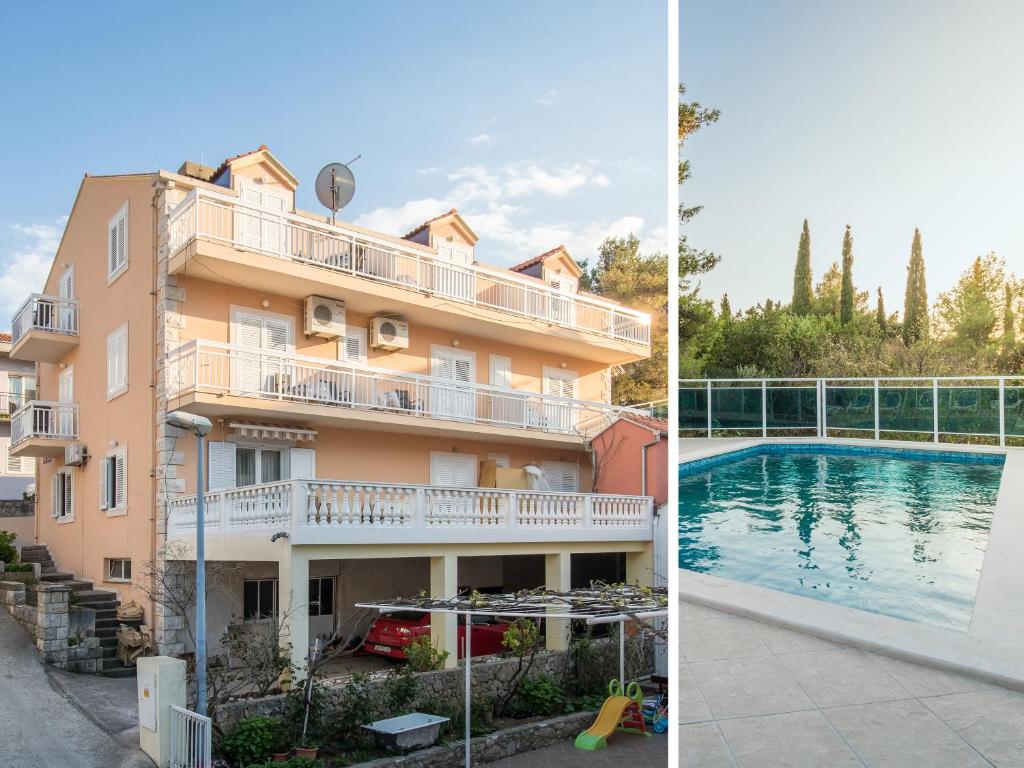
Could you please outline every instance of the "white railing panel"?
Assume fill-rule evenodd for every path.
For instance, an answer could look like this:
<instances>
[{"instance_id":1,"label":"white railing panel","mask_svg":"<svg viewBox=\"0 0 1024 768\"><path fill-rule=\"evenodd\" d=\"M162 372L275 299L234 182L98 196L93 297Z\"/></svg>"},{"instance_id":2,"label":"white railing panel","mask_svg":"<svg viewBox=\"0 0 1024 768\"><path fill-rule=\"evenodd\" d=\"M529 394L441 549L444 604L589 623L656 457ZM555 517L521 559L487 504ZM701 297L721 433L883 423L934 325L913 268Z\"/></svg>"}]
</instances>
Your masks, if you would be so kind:
<instances>
[{"instance_id":1,"label":"white railing panel","mask_svg":"<svg viewBox=\"0 0 1024 768\"><path fill-rule=\"evenodd\" d=\"M16 344L25 334L35 330L70 336L78 335L79 307L78 300L38 294L32 294L15 313L12 319L12 344Z\"/></svg>"},{"instance_id":2,"label":"white railing panel","mask_svg":"<svg viewBox=\"0 0 1024 768\"><path fill-rule=\"evenodd\" d=\"M59 440L72 440L78 437L78 405L74 403L66 403L31 400L17 410L11 417L11 443L12 447L27 439L37 438Z\"/></svg>"},{"instance_id":3,"label":"white railing panel","mask_svg":"<svg viewBox=\"0 0 1024 768\"><path fill-rule=\"evenodd\" d=\"M447 263L434 254L350 229L247 204L229 195L195 189L173 210L168 220L170 248L173 255L196 237L365 278L545 322L631 342L650 345L650 315L588 295L564 293L527 277L479 266Z\"/></svg>"},{"instance_id":4,"label":"white railing panel","mask_svg":"<svg viewBox=\"0 0 1024 768\"><path fill-rule=\"evenodd\" d=\"M212 719L175 705L171 705L170 751L169 762L170 768L208 768L212 767Z\"/></svg>"}]
</instances>

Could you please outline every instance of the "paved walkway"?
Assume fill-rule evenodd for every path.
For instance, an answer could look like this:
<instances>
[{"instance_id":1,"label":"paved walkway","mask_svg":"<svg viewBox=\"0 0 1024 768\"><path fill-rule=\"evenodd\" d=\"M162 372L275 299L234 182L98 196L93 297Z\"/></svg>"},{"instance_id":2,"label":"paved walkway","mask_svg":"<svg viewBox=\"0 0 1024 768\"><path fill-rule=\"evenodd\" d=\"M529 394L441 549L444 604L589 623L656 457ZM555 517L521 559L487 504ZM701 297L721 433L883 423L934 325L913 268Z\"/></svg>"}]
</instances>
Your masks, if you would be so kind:
<instances>
[{"instance_id":1,"label":"paved walkway","mask_svg":"<svg viewBox=\"0 0 1024 768\"><path fill-rule=\"evenodd\" d=\"M680 678L672 704L679 726L680 767L701 768L837 768L869 766L900 768L971 768L975 766L1024 767L1024 694L963 676L894 659L680 601Z\"/></svg>"},{"instance_id":2,"label":"paved walkway","mask_svg":"<svg viewBox=\"0 0 1024 768\"><path fill-rule=\"evenodd\" d=\"M607 749L594 752L577 749L571 742L522 754L491 764L498 768L666 768L668 760L668 735L654 735L650 738L629 734L617 734L609 738Z\"/></svg>"},{"instance_id":3,"label":"paved walkway","mask_svg":"<svg viewBox=\"0 0 1024 768\"><path fill-rule=\"evenodd\" d=\"M42 665L27 634L5 609L0 609L0 766L10 768L152 768L153 763L138 750L137 717L134 713L137 697L134 679L111 679L59 672Z\"/></svg>"}]
</instances>

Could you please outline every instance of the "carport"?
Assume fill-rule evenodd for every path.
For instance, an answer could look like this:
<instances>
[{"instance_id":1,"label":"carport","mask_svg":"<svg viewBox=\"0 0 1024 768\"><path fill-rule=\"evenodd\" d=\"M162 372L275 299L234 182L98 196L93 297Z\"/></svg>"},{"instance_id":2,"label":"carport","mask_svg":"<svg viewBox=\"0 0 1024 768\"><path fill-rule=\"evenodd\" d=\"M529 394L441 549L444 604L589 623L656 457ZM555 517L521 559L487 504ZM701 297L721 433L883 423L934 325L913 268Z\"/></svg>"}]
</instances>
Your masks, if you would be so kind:
<instances>
[{"instance_id":1,"label":"carport","mask_svg":"<svg viewBox=\"0 0 1024 768\"><path fill-rule=\"evenodd\" d=\"M617 585L594 584L589 587L560 592L545 590L529 590L516 593L493 595L474 592L446 599L426 597L398 598L386 601L358 603L358 607L380 612L405 611L454 616L464 615L467 628L472 625L472 615L522 619L581 620L591 625L619 623L619 680L625 685L625 622L633 621L657 635L666 631L651 626L651 620L668 616L668 588L651 588L621 584ZM471 631L465 633L464 663L465 667L465 767L471 767L472 654L471 649Z\"/></svg>"}]
</instances>

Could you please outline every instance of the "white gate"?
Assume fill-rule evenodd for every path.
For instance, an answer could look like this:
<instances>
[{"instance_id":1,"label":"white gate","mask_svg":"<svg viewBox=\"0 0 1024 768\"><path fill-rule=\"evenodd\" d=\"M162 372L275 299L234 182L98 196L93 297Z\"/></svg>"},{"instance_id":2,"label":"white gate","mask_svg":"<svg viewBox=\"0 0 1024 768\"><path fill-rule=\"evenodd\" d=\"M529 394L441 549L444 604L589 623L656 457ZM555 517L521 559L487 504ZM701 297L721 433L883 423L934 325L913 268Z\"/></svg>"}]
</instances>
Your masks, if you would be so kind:
<instances>
[{"instance_id":1,"label":"white gate","mask_svg":"<svg viewBox=\"0 0 1024 768\"><path fill-rule=\"evenodd\" d=\"M172 704L171 709L170 768L209 768L212 763L212 722L210 718Z\"/></svg>"}]
</instances>

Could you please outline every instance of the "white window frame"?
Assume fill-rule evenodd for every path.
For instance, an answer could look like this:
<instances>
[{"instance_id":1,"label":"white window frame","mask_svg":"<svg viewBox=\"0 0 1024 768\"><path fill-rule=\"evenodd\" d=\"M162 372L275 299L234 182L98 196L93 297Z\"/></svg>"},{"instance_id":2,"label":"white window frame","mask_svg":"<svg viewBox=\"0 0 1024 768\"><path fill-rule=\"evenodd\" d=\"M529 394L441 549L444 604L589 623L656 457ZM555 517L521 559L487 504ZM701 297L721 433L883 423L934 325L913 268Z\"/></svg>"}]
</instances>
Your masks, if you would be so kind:
<instances>
[{"instance_id":1,"label":"white window frame","mask_svg":"<svg viewBox=\"0 0 1024 768\"><path fill-rule=\"evenodd\" d=\"M128 501L127 445L119 445L107 453L100 463L100 508L109 517L126 515L128 511ZM117 480L119 472L124 481L119 486ZM110 489L113 485L115 498L110 499Z\"/></svg>"},{"instance_id":2,"label":"white window frame","mask_svg":"<svg viewBox=\"0 0 1024 768\"><path fill-rule=\"evenodd\" d=\"M472 464L473 480L472 485L464 487L471 488L478 487L479 481L479 462L476 454L461 453L456 453L449 451L430 451L429 460L430 485L440 485L434 482L434 461L435 457L444 458L448 459L454 456L471 460Z\"/></svg>"},{"instance_id":3,"label":"white window frame","mask_svg":"<svg viewBox=\"0 0 1024 768\"><path fill-rule=\"evenodd\" d=\"M107 285L111 284L121 276L128 268L130 260L129 253L130 232L129 227L129 204L127 200L108 222L106 247L105 251L107 264ZM111 233L119 224L123 219L123 260L111 271Z\"/></svg>"},{"instance_id":4,"label":"white window frame","mask_svg":"<svg viewBox=\"0 0 1024 768\"><path fill-rule=\"evenodd\" d=\"M502 355L489 354L489 385L509 389L513 389L513 374L511 357ZM508 381L505 385L497 383L496 366L499 363L507 363L508 377Z\"/></svg>"},{"instance_id":5,"label":"white window frame","mask_svg":"<svg viewBox=\"0 0 1024 768\"><path fill-rule=\"evenodd\" d=\"M75 476L70 467L58 469L51 478L51 497L50 501L51 517L55 519L58 524L65 524L73 522L75 518ZM61 491L57 491L57 483L65 484ZM58 497L62 503L58 506Z\"/></svg>"},{"instance_id":6,"label":"white window frame","mask_svg":"<svg viewBox=\"0 0 1024 768\"><path fill-rule=\"evenodd\" d=\"M116 583L132 583L132 562L131 558L105 558L104 581ZM120 568L121 576L116 576L112 575L111 571L114 564L120 564ZM127 564L128 575L124 576L125 564Z\"/></svg>"},{"instance_id":7,"label":"white window frame","mask_svg":"<svg viewBox=\"0 0 1024 768\"><path fill-rule=\"evenodd\" d=\"M287 333L286 352L293 355L295 351L295 316L235 305L231 305L230 310L231 321L230 326L230 344L238 345L239 316L245 314L280 320L287 324ZM270 354L275 354L269 350L265 350Z\"/></svg>"},{"instance_id":8,"label":"white window frame","mask_svg":"<svg viewBox=\"0 0 1024 768\"><path fill-rule=\"evenodd\" d=\"M255 480L254 485L259 485L265 482L283 482L290 478L290 443L248 443L235 440L235 488L252 487L239 485L238 472L237 468L238 454L239 450L253 450L255 454L254 458ZM276 481L265 481L261 478L262 470L262 451L272 451L280 454L280 478Z\"/></svg>"},{"instance_id":9,"label":"white window frame","mask_svg":"<svg viewBox=\"0 0 1024 768\"><path fill-rule=\"evenodd\" d=\"M106 351L107 355L107 400L109 401L127 392L129 385L129 334L128 323L126 322L107 335ZM111 381L111 343L123 335L124 381Z\"/></svg>"},{"instance_id":10,"label":"white window frame","mask_svg":"<svg viewBox=\"0 0 1024 768\"><path fill-rule=\"evenodd\" d=\"M549 468L558 468L563 470L568 469L573 473L575 480L575 489L571 491L564 491L560 489L554 492L563 493L580 493L580 468L578 464L569 462L549 460L545 460L540 463L541 469L548 473Z\"/></svg>"}]
</instances>

